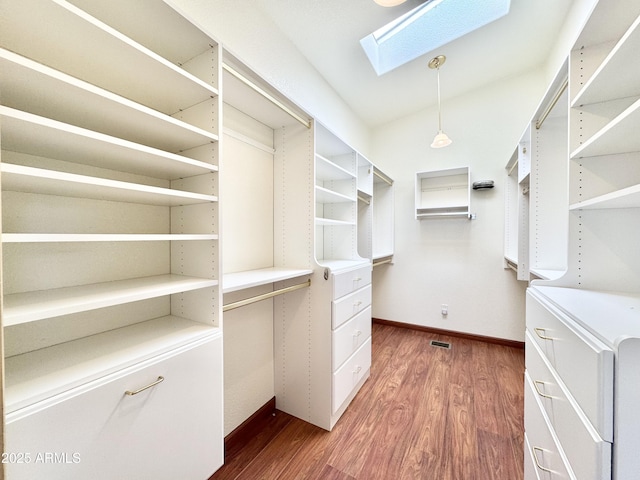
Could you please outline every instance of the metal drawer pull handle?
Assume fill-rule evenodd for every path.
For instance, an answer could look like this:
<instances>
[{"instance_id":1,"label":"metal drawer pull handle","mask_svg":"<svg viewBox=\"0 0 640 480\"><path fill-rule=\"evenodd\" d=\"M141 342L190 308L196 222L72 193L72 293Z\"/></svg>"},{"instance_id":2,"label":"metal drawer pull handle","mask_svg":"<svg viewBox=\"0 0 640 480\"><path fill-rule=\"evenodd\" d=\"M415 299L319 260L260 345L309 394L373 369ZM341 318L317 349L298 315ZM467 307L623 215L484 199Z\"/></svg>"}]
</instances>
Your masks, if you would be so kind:
<instances>
[{"instance_id":1,"label":"metal drawer pull handle","mask_svg":"<svg viewBox=\"0 0 640 480\"><path fill-rule=\"evenodd\" d=\"M360 281L363 279L360 277L355 277L354 280L356 282Z\"/></svg>"},{"instance_id":2,"label":"metal drawer pull handle","mask_svg":"<svg viewBox=\"0 0 640 480\"><path fill-rule=\"evenodd\" d=\"M357 366L356 370L354 372L355 374L359 374L361 370L361 366Z\"/></svg>"},{"instance_id":3,"label":"metal drawer pull handle","mask_svg":"<svg viewBox=\"0 0 640 480\"><path fill-rule=\"evenodd\" d=\"M141 392L150 388L164 381L164 377L163 376L159 376L157 380L153 382L146 386L134 391L128 391L130 390L125 391L125 394L131 396L141 393Z\"/></svg>"},{"instance_id":4,"label":"metal drawer pull handle","mask_svg":"<svg viewBox=\"0 0 640 480\"><path fill-rule=\"evenodd\" d=\"M536 452L537 451L544 453L544 449L537 447L532 447L532 448L534 460L536 464L537 468L538 468L543 471L548 472L552 472L552 470L544 467L540 465Z\"/></svg>"},{"instance_id":5,"label":"metal drawer pull handle","mask_svg":"<svg viewBox=\"0 0 640 480\"><path fill-rule=\"evenodd\" d=\"M545 340L553 340L553 338L545 335L546 333L545 329L537 327L538 328L534 328L534 330L538 337ZM542 333L542 334L540 333L541 331Z\"/></svg>"},{"instance_id":6,"label":"metal drawer pull handle","mask_svg":"<svg viewBox=\"0 0 640 480\"><path fill-rule=\"evenodd\" d=\"M539 384L545 385L545 382L534 380L534 386L536 391L541 397L548 398L554 398L550 395L542 393L538 387L538 383Z\"/></svg>"},{"instance_id":7,"label":"metal drawer pull handle","mask_svg":"<svg viewBox=\"0 0 640 480\"><path fill-rule=\"evenodd\" d=\"M357 301L359 302L354 303L354 307L357 307L361 305L362 303L362 301Z\"/></svg>"}]
</instances>

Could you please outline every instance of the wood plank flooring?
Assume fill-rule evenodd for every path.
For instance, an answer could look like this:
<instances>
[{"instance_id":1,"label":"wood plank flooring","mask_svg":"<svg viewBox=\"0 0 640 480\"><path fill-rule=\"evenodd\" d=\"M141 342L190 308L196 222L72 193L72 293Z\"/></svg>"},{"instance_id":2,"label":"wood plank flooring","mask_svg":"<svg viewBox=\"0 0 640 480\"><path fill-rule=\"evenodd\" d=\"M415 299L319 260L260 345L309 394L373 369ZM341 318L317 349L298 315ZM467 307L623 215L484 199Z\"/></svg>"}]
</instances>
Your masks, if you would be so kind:
<instances>
[{"instance_id":1,"label":"wood plank flooring","mask_svg":"<svg viewBox=\"0 0 640 480\"><path fill-rule=\"evenodd\" d=\"M370 377L331 433L281 412L268 419L249 444L234 452L227 452L226 464L210 479L285 480L311 479L334 480L393 480L416 479L452 480L521 480L523 476L523 392L524 350L516 348L378 324L374 324L372 336L373 361ZM451 350L428 345L431 340L451 342Z\"/></svg>"}]
</instances>

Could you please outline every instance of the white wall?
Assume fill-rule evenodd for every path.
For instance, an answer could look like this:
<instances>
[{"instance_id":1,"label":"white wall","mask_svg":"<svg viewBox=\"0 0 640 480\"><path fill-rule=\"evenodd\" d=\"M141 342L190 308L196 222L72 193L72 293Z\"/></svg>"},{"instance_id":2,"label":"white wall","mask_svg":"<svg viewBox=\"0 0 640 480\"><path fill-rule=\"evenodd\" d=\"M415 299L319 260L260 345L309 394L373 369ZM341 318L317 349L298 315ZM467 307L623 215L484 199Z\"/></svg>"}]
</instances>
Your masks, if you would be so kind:
<instances>
[{"instance_id":1,"label":"white wall","mask_svg":"<svg viewBox=\"0 0 640 480\"><path fill-rule=\"evenodd\" d=\"M373 317L437 328L522 341L524 332L524 284L516 280L512 271L503 269L504 167L545 90L543 69L523 76L508 79L443 103L443 129L453 140L452 146L433 150L429 146L437 129L437 109L424 110L379 128L373 132L373 161L395 180L395 252L393 265L376 267L374 288ZM472 191L471 209L478 219L434 219L416 220L414 216L414 178L417 171L448 168L469 165L472 181L489 179L495 181L495 188L487 191ZM441 316L441 304L448 304L449 316Z\"/></svg>"}]
</instances>

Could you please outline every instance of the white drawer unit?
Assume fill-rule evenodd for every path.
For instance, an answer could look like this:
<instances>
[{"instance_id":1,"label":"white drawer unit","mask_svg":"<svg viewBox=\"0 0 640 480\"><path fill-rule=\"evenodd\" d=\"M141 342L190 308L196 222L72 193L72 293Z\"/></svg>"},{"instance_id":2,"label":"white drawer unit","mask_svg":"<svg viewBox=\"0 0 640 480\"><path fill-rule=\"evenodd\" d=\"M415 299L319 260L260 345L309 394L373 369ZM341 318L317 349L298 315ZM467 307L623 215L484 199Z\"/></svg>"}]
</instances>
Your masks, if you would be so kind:
<instances>
[{"instance_id":1,"label":"white drawer unit","mask_svg":"<svg viewBox=\"0 0 640 480\"><path fill-rule=\"evenodd\" d=\"M371 284L364 287L339 299L332 302L332 328L336 329L338 327L358 313L371 305Z\"/></svg>"},{"instance_id":2,"label":"white drawer unit","mask_svg":"<svg viewBox=\"0 0 640 480\"><path fill-rule=\"evenodd\" d=\"M337 299L363 287L371 283L372 266L368 264L368 266L347 271L333 274L333 298Z\"/></svg>"},{"instance_id":3,"label":"white drawer unit","mask_svg":"<svg viewBox=\"0 0 640 480\"><path fill-rule=\"evenodd\" d=\"M588 478L593 473L597 474L595 478L610 478L611 472L611 439L604 441L589 420L584 414L553 369L548 363L543 354L528 331L526 337L526 360L527 372L539 402L550 421L567 458L575 473L578 478Z\"/></svg>"},{"instance_id":4,"label":"white drawer unit","mask_svg":"<svg viewBox=\"0 0 640 480\"><path fill-rule=\"evenodd\" d=\"M371 307L369 306L337 329L332 334L332 366L334 371L356 351L371 335Z\"/></svg>"},{"instance_id":5,"label":"white drawer unit","mask_svg":"<svg viewBox=\"0 0 640 480\"><path fill-rule=\"evenodd\" d=\"M333 375L332 396L332 410L334 414L338 410L353 391L369 370L371 365L371 338L369 337L366 341L349 360L342 365Z\"/></svg>"},{"instance_id":6,"label":"white drawer unit","mask_svg":"<svg viewBox=\"0 0 640 480\"><path fill-rule=\"evenodd\" d=\"M215 378L209 365L222 363L222 335L217 335L172 351L7 415L5 451L17 460L6 465L8 477L14 480L41 478L53 480L135 478L174 479L179 478L206 479L223 464L222 425L222 378Z\"/></svg>"},{"instance_id":7,"label":"white drawer unit","mask_svg":"<svg viewBox=\"0 0 640 480\"><path fill-rule=\"evenodd\" d=\"M570 467L563 451L558 442L557 438L541 405L531 378L525 372L525 428L529 451L525 453L525 457L530 454L533 460L537 476L540 480L577 479ZM537 477L525 477L525 480L533 480Z\"/></svg>"},{"instance_id":8,"label":"white drawer unit","mask_svg":"<svg viewBox=\"0 0 640 480\"><path fill-rule=\"evenodd\" d=\"M582 409L604 439L611 441L613 436L613 402L614 352L601 341L581 327L548 302L540 302L541 296L531 289L527 293L526 315L527 329L539 347Z\"/></svg>"}]
</instances>

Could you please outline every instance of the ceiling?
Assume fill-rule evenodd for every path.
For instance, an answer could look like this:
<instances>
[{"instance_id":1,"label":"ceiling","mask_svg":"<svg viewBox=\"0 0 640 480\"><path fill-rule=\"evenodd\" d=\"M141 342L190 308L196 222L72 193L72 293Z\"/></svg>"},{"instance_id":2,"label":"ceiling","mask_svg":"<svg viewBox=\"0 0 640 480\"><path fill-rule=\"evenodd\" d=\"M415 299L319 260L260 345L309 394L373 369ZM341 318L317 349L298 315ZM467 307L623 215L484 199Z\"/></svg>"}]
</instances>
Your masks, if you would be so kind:
<instances>
[{"instance_id":1,"label":"ceiling","mask_svg":"<svg viewBox=\"0 0 640 480\"><path fill-rule=\"evenodd\" d=\"M446 64L440 69L442 100L463 94L506 77L517 75L542 65L550 52L573 0L512 0L509 14L469 34L394 70L378 77L359 44L360 39L423 2L425 0L408 0L400 6L387 8L379 6L372 0L254 0L256 6L271 19L334 89L360 119L369 127L376 127L434 104L436 100L436 73L427 66L429 59L439 54L447 55Z\"/></svg>"}]
</instances>

